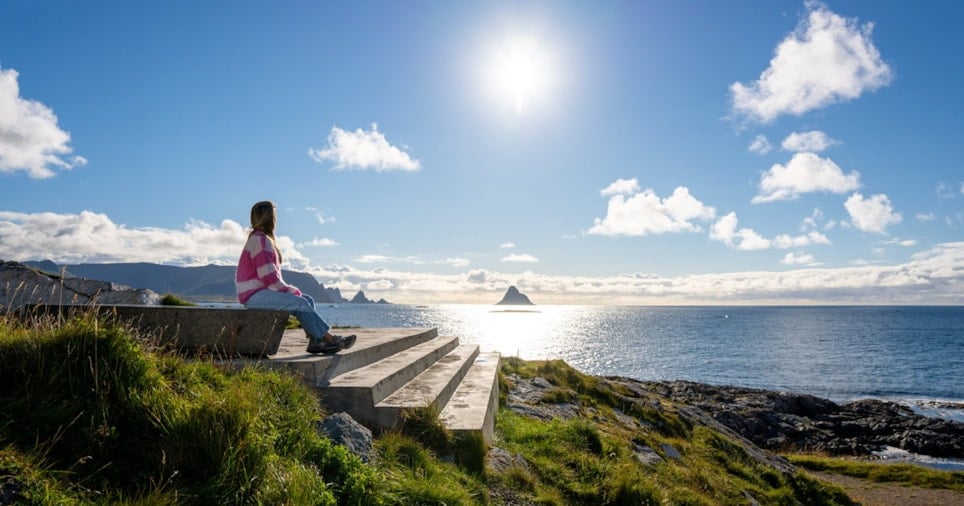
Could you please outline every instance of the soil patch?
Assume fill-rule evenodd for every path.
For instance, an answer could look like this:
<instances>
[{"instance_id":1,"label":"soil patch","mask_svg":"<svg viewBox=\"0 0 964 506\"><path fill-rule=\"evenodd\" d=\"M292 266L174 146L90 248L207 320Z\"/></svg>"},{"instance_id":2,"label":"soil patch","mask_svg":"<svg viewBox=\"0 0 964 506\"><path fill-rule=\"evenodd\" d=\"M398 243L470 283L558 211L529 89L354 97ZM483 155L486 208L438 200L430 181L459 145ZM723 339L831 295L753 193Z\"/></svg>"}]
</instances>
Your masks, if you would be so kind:
<instances>
[{"instance_id":1,"label":"soil patch","mask_svg":"<svg viewBox=\"0 0 964 506\"><path fill-rule=\"evenodd\" d=\"M843 475L806 470L805 472L821 480L835 484L844 489L851 499L864 506L943 506L964 505L964 493L942 489L929 489L892 483L877 482Z\"/></svg>"}]
</instances>

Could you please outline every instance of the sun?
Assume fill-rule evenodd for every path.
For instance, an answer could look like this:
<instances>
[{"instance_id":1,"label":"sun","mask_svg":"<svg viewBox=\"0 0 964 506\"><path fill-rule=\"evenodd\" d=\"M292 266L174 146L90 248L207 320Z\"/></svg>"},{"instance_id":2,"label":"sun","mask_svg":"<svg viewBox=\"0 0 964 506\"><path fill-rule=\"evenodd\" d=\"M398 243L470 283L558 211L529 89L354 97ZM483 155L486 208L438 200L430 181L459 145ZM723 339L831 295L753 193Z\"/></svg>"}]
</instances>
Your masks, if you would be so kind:
<instances>
[{"instance_id":1,"label":"sun","mask_svg":"<svg viewBox=\"0 0 964 506\"><path fill-rule=\"evenodd\" d=\"M521 115L534 103L545 99L553 84L554 74L549 51L533 38L518 36L509 38L492 47L485 69L485 79L491 92L499 99L514 109L515 113Z\"/></svg>"}]
</instances>

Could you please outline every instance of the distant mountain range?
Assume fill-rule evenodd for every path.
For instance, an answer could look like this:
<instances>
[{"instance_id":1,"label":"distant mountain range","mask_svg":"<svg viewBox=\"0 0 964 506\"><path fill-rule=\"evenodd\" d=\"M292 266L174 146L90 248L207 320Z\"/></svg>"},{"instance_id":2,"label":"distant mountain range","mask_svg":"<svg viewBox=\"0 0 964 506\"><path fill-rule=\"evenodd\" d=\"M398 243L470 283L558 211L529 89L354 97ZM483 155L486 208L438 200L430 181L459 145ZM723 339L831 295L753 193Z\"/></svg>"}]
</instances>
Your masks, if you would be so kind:
<instances>
[{"instance_id":1,"label":"distant mountain range","mask_svg":"<svg viewBox=\"0 0 964 506\"><path fill-rule=\"evenodd\" d=\"M49 260L22 262L26 265L43 271L68 277L78 277L111 282L137 288L147 288L159 294L174 294L190 300L236 300L235 283L235 266L210 265L198 267L184 267L144 263L124 263L59 265ZM339 288L327 288L310 274L296 271L282 270L284 281L296 286L304 293L315 299L316 303L376 303L365 297L361 290L350 300L342 296ZM377 303L388 303L383 298Z\"/></svg>"}]
</instances>

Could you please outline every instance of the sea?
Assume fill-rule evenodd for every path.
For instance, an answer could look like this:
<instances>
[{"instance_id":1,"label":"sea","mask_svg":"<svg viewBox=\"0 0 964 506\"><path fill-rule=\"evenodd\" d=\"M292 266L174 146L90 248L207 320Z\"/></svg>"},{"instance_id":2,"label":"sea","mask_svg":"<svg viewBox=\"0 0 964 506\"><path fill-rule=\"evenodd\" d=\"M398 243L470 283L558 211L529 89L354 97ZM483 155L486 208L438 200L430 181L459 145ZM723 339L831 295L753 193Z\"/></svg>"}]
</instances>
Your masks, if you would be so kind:
<instances>
[{"instance_id":1,"label":"sea","mask_svg":"<svg viewBox=\"0 0 964 506\"><path fill-rule=\"evenodd\" d=\"M480 349L529 360L561 359L585 373L601 376L620 376L645 381L686 380L715 385L727 385L810 394L840 403L869 398L898 402L923 415L964 422L964 306L661 306L549 305L523 306L474 305L318 304L317 311L333 327L437 327L440 334L458 336L462 343L479 343ZM931 459L923 456L909 456L896 449L886 449L879 457L899 461L914 461L941 469L964 470L964 460Z\"/></svg>"},{"instance_id":2,"label":"sea","mask_svg":"<svg viewBox=\"0 0 964 506\"><path fill-rule=\"evenodd\" d=\"M568 305L511 306L483 305L318 304L317 311L334 327L437 327L440 334L458 336L461 343L478 343L481 349L528 360L561 359L585 373L603 376L620 376L646 381L686 380L717 385L729 385L810 394L838 402L874 398L902 403L921 413L964 422L964 306L719 306L679 307Z\"/></svg>"}]
</instances>

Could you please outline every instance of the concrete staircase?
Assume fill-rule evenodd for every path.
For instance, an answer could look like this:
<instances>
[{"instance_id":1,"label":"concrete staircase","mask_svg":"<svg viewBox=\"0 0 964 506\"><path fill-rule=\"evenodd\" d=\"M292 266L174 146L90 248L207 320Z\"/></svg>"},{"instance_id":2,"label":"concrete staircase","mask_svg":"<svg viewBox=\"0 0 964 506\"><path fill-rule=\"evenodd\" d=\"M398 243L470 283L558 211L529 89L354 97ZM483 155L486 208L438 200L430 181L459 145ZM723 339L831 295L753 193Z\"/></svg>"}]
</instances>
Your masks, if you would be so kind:
<instances>
[{"instance_id":1,"label":"concrete staircase","mask_svg":"<svg viewBox=\"0 0 964 506\"><path fill-rule=\"evenodd\" d=\"M438 410L442 424L456 434L480 434L487 443L492 443L495 413L498 407L497 373L500 359L499 353L480 353L478 345L460 344L457 337L439 336L436 328L383 328L379 329L344 329L335 333L355 333L358 337L355 346L331 356L306 354L305 349L307 341L302 330L286 330L276 354L269 356L266 364L295 371L310 385L320 390L323 405L329 412L346 412L359 421L374 428L389 429L398 425L405 410L431 407Z\"/></svg>"}]
</instances>

